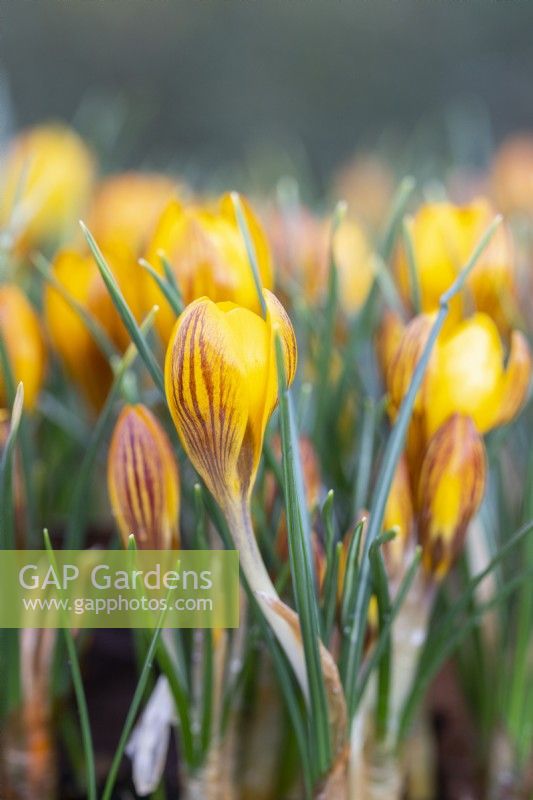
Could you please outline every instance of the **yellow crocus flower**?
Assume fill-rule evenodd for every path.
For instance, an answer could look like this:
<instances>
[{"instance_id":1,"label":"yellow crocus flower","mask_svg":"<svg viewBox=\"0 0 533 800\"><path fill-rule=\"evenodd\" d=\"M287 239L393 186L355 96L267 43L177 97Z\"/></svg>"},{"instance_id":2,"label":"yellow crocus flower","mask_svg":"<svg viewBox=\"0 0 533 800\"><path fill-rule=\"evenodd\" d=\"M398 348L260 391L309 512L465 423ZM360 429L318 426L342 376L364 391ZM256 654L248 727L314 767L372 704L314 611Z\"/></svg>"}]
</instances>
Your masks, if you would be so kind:
<instances>
[{"instance_id":1,"label":"yellow crocus flower","mask_svg":"<svg viewBox=\"0 0 533 800\"><path fill-rule=\"evenodd\" d=\"M122 411L115 426L108 457L108 490L112 508L125 548L128 544L128 537L133 534L139 547L143 549L173 549L179 544L178 521L180 502L180 488L178 467L168 438L160 423L144 405L127 405Z\"/></svg>"},{"instance_id":2,"label":"yellow crocus flower","mask_svg":"<svg viewBox=\"0 0 533 800\"><path fill-rule=\"evenodd\" d=\"M109 390L112 379L110 366L83 320L52 285L47 285L44 294L44 316L52 343L63 363L68 374L82 392L91 407L95 410L101 408ZM58 251L52 266L53 275L67 293L92 316L120 352L125 350L130 340L92 256L87 252L70 249ZM104 254L130 307L139 321L141 317L142 294L141 271L139 265L124 252L105 250Z\"/></svg>"},{"instance_id":3,"label":"yellow crocus flower","mask_svg":"<svg viewBox=\"0 0 533 800\"><path fill-rule=\"evenodd\" d=\"M419 536L423 551L423 567L432 578L439 580L445 576L461 551L468 526L478 508L484 493L486 469L485 451L482 439L470 417L455 413L441 426L429 442L422 466L419 484Z\"/></svg>"},{"instance_id":4,"label":"yellow crocus flower","mask_svg":"<svg viewBox=\"0 0 533 800\"><path fill-rule=\"evenodd\" d=\"M95 170L94 159L84 142L74 131L61 124L45 124L28 129L17 136L9 149L1 170L0 181L0 224L10 226L18 246L22 248L32 247L46 241L62 238L77 221L89 198Z\"/></svg>"},{"instance_id":5,"label":"yellow crocus flower","mask_svg":"<svg viewBox=\"0 0 533 800\"><path fill-rule=\"evenodd\" d=\"M18 287L11 284L2 284L0 288L0 334L3 338L12 370L15 383L22 381L24 385L24 404L27 409L33 409L44 379L46 363L46 351L40 323L36 313L24 294ZM7 405L8 400L1 370L0 371L0 405Z\"/></svg>"},{"instance_id":6,"label":"yellow crocus flower","mask_svg":"<svg viewBox=\"0 0 533 800\"><path fill-rule=\"evenodd\" d=\"M478 198L468 205L457 206L449 202L429 203L422 206L414 216L408 219L407 223L412 239L422 311L431 312L438 309L441 295L450 287L468 260L481 237L495 216L495 212L484 198ZM464 296L457 296L451 303L451 320L457 320L464 314L469 302L477 310L486 312L492 316L503 331L507 331L516 314L515 265L515 253L510 230L504 225L500 225L468 277ZM399 287L406 304L410 305L412 289L405 247L401 244L396 253L395 266Z\"/></svg>"},{"instance_id":7,"label":"yellow crocus flower","mask_svg":"<svg viewBox=\"0 0 533 800\"><path fill-rule=\"evenodd\" d=\"M519 410L526 396L531 372L531 355L524 336L515 330L512 335L509 356L505 367L503 346L495 323L486 314L478 313L460 323L448 336L441 336L434 349L424 388L424 407L427 436L431 436L453 413L470 416L480 434L511 420Z\"/></svg>"},{"instance_id":8,"label":"yellow crocus flower","mask_svg":"<svg viewBox=\"0 0 533 800\"><path fill-rule=\"evenodd\" d=\"M424 381L415 402L413 418L423 418L426 440L455 412L471 417L480 433L509 422L518 412L525 399L531 374L531 354L525 337L519 331L512 331L509 352L506 365L504 348L497 327L490 317L481 312L441 332L434 347ZM405 330L387 374L387 385L390 393L391 413L394 418L411 381L414 370L426 343L434 319L434 315L422 314L412 320Z\"/></svg>"},{"instance_id":9,"label":"yellow crocus flower","mask_svg":"<svg viewBox=\"0 0 533 800\"><path fill-rule=\"evenodd\" d=\"M225 195L213 206L184 205L176 200L170 202L161 216L146 252L146 260L161 273L160 251L164 253L171 265L186 304L205 295L215 302L229 301L255 312L259 311L257 293L244 241L238 225L231 196ZM262 285L271 290L273 283L272 262L268 243L261 227L248 203L241 198L242 207L254 246ZM160 308L155 323L162 340L167 343L175 322L175 315L153 280L147 277L146 291L149 308L156 303Z\"/></svg>"},{"instance_id":10,"label":"yellow crocus flower","mask_svg":"<svg viewBox=\"0 0 533 800\"><path fill-rule=\"evenodd\" d=\"M274 332L278 329L283 342L288 380L293 381L296 365L296 342L291 323L282 306L273 294L264 289L267 312L266 320L250 309L229 302L215 303L208 298L202 298L190 304L178 319L168 345L165 367L165 383L167 399L171 414L187 454L212 493L223 508L231 503L249 500L262 449L265 427L277 401L277 377L274 346Z\"/></svg>"}]
</instances>

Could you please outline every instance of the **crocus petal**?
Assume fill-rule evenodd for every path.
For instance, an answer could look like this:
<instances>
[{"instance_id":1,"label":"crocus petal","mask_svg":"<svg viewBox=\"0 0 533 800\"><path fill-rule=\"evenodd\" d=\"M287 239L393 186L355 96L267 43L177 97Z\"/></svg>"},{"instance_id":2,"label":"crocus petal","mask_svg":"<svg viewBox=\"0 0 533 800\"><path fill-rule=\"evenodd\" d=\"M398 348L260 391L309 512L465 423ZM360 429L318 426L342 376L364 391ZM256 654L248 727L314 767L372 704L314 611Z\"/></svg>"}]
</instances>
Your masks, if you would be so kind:
<instances>
[{"instance_id":1,"label":"crocus petal","mask_svg":"<svg viewBox=\"0 0 533 800\"><path fill-rule=\"evenodd\" d=\"M484 433L496 424L499 413L502 391L503 360L504 356L501 340L495 324L487 315L479 313L457 326L451 335L436 345L427 379L426 409L427 421L427 436L433 434L452 413L464 414L472 418L480 432Z\"/></svg>"},{"instance_id":2,"label":"crocus petal","mask_svg":"<svg viewBox=\"0 0 533 800\"><path fill-rule=\"evenodd\" d=\"M108 485L111 504L125 546L131 533L136 537L139 547L147 549L166 549L177 545L177 519L179 511L179 480L177 467L170 444L160 424L147 408L138 405L124 407L113 433L108 460Z\"/></svg>"},{"instance_id":3,"label":"crocus petal","mask_svg":"<svg viewBox=\"0 0 533 800\"><path fill-rule=\"evenodd\" d=\"M519 332L514 330L511 340L510 354L502 384L501 404L497 421L498 425L504 424L510 421L517 415L525 400L530 383L532 368L532 358L527 339Z\"/></svg>"},{"instance_id":4,"label":"crocus petal","mask_svg":"<svg viewBox=\"0 0 533 800\"><path fill-rule=\"evenodd\" d=\"M428 314L421 314L414 318L405 329L388 369L386 381L390 397L390 413L394 420L402 401L410 386L414 371L419 361L429 336L434 320L434 315ZM415 400L414 411L418 412L422 411L425 380Z\"/></svg>"},{"instance_id":5,"label":"crocus petal","mask_svg":"<svg viewBox=\"0 0 533 800\"><path fill-rule=\"evenodd\" d=\"M472 420L467 416L454 414L438 430L429 443L422 467L419 485L419 503L420 507L419 528L420 538L423 549L423 564L427 573L437 579L444 577L462 549L467 528L482 499L485 485L486 467L483 441Z\"/></svg>"}]
</instances>

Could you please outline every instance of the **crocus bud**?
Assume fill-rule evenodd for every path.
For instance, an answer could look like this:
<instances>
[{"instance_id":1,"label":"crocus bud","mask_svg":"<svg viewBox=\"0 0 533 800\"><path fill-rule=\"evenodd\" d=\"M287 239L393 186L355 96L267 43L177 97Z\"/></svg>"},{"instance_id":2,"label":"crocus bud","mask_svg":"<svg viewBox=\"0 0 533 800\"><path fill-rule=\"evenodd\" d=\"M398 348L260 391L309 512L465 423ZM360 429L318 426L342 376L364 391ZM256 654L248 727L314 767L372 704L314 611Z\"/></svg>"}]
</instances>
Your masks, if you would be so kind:
<instances>
[{"instance_id":1,"label":"crocus bud","mask_svg":"<svg viewBox=\"0 0 533 800\"><path fill-rule=\"evenodd\" d=\"M484 493L486 472L485 451L483 441L472 420L466 416L454 413L438 430L429 443L422 467L419 484L419 536L423 551L423 565L427 574L436 580L443 579L461 551L468 526L478 508Z\"/></svg>"},{"instance_id":2,"label":"crocus bud","mask_svg":"<svg viewBox=\"0 0 533 800\"><path fill-rule=\"evenodd\" d=\"M215 303L207 298L202 298L190 304L178 319L168 345L165 366L165 386L168 405L175 425L188 456L209 489L222 507L249 499L253 486L262 448L265 427L277 401L277 378L274 335L278 330L283 346L286 373L289 384L294 377L297 355L294 331L285 310L273 294L264 289L264 297L267 309L266 320L247 308L230 303Z\"/></svg>"},{"instance_id":3,"label":"crocus bud","mask_svg":"<svg viewBox=\"0 0 533 800\"><path fill-rule=\"evenodd\" d=\"M0 285L0 335L3 337L15 383L22 382L24 386L24 404L27 409L33 409L44 379L46 360L46 352L40 324L37 315L21 290L15 285ZM0 405L8 405L8 400L1 370L0 371Z\"/></svg>"},{"instance_id":4,"label":"crocus bud","mask_svg":"<svg viewBox=\"0 0 533 800\"><path fill-rule=\"evenodd\" d=\"M35 127L23 132L14 139L3 165L2 193L0 199L0 223L8 226L13 232L17 245L24 248L35 246L48 240L61 238L78 219L88 199L94 175L94 161L86 145L74 131L60 124L48 124Z\"/></svg>"},{"instance_id":5,"label":"crocus bud","mask_svg":"<svg viewBox=\"0 0 533 800\"><path fill-rule=\"evenodd\" d=\"M256 312L260 310L254 281L244 240L238 225L231 197L225 194L215 206L185 206L176 200L170 202L160 218L146 252L146 259L154 268L162 273L160 253L164 253L174 272L186 304L205 295L215 302L230 301ZM272 288L273 282L271 255L265 235L248 203L241 197L241 204L255 250L262 287ZM167 343L176 319L174 313L154 281L150 279L146 286L148 306L159 305L160 309L155 324L163 341Z\"/></svg>"},{"instance_id":6,"label":"crocus bud","mask_svg":"<svg viewBox=\"0 0 533 800\"><path fill-rule=\"evenodd\" d=\"M152 173L128 172L110 176L98 184L89 213L89 228L101 247L127 247L134 257L142 254L161 214L176 192L175 183L166 176Z\"/></svg>"},{"instance_id":7,"label":"crocus bud","mask_svg":"<svg viewBox=\"0 0 533 800\"><path fill-rule=\"evenodd\" d=\"M143 549L168 549L176 547L179 543L178 520L180 502L179 473L169 440L160 423L146 407L139 404L126 406L122 411L115 427L108 456L108 488L111 505L124 545L127 546L129 534L133 534L139 547Z\"/></svg>"}]
</instances>

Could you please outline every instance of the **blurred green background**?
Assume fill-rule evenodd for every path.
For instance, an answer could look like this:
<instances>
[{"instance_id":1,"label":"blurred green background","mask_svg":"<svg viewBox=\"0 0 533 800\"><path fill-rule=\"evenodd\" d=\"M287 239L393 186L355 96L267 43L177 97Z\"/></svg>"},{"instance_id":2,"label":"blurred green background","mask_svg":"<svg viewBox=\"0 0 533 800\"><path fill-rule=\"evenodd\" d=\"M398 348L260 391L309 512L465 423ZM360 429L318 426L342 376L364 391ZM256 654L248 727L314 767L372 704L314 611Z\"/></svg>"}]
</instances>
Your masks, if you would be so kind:
<instances>
[{"instance_id":1,"label":"blurred green background","mask_svg":"<svg viewBox=\"0 0 533 800\"><path fill-rule=\"evenodd\" d=\"M409 148L417 151L417 162L423 164L425 149L455 149L455 160L482 165L489 147L512 129L533 128L533 2L406 0L179 0L3 0L0 4L0 108L2 133L45 118L60 117L74 122L98 142L105 141L108 156L116 169L141 162L159 165L175 161L186 170L199 169L199 180L231 165L253 162L258 170L273 160L303 163L318 184L356 148L375 147L399 153L408 161Z\"/></svg>"}]
</instances>

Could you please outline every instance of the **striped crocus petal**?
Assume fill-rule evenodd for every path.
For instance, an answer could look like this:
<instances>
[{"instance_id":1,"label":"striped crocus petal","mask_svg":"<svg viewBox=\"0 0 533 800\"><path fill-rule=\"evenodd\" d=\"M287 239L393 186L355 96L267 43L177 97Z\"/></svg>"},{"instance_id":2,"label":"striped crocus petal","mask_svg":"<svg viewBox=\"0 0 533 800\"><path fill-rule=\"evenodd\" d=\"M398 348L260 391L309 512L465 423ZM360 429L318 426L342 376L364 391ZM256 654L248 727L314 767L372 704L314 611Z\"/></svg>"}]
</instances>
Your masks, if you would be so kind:
<instances>
[{"instance_id":1,"label":"striped crocus petal","mask_svg":"<svg viewBox=\"0 0 533 800\"><path fill-rule=\"evenodd\" d=\"M485 450L483 441L472 419L465 415L454 414L442 425L430 440L422 467L419 484L419 504L420 508L419 529L420 540L423 550L423 563L426 573L434 579L439 580L445 576L461 551L468 526L478 508L484 493L486 474Z\"/></svg>"},{"instance_id":2,"label":"striped crocus petal","mask_svg":"<svg viewBox=\"0 0 533 800\"><path fill-rule=\"evenodd\" d=\"M134 535L139 547L145 549L166 549L178 546L179 477L177 465L168 439L160 424L147 408L140 404L126 406L120 414L112 438L108 460L108 487L111 504L125 547L130 534Z\"/></svg>"}]
</instances>

